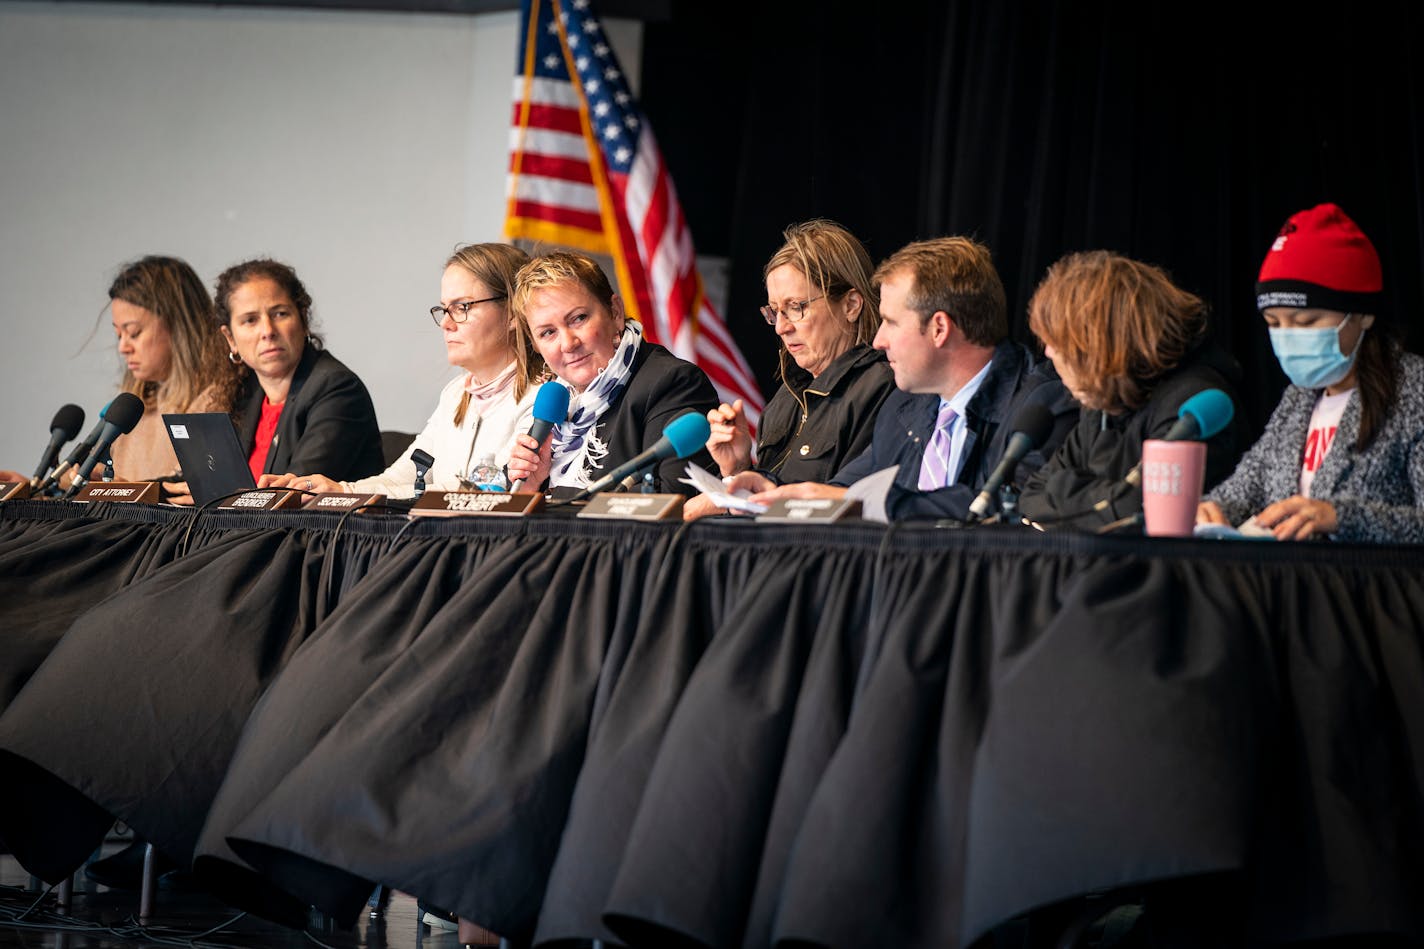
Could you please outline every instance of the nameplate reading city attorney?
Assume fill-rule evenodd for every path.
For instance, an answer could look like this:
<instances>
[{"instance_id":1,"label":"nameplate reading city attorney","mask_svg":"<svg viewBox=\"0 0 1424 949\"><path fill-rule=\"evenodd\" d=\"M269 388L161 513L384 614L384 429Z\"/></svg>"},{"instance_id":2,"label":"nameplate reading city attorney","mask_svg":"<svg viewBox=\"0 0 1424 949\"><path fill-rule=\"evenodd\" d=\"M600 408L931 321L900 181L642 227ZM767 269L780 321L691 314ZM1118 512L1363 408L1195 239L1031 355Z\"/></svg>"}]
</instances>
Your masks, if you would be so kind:
<instances>
[{"instance_id":1,"label":"nameplate reading city attorney","mask_svg":"<svg viewBox=\"0 0 1424 949\"><path fill-rule=\"evenodd\" d=\"M583 518L629 519L651 521L680 520L685 499L682 494L638 494L602 492L593 495L577 516Z\"/></svg>"},{"instance_id":2,"label":"nameplate reading city attorney","mask_svg":"<svg viewBox=\"0 0 1424 949\"><path fill-rule=\"evenodd\" d=\"M811 498L805 499L789 498L773 502L765 512L756 516L757 523L783 523L832 522L858 517L861 509L861 501L848 498L835 499L825 498Z\"/></svg>"},{"instance_id":3,"label":"nameplate reading city attorney","mask_svg":"<svg viewBox=\"0 0 1424 949\"><path fill-rule=\"evenodd\" d=\"M413 516L522 516L538 511L543 505L543 495L535 492L497 492L463 491L439 492L426 491L412 507L409 513Z\"/></svg>"},{"instance_id":4,"label":"nameplate reading city attorney","mask_svg":"<svg viewBox=\"0 0 1424 949\"><path fill-rule=\"evenodd\" d=\"M22 500L30 497L31 489L28 481L0 481L0 501L13 500Z\"/></svg>"},{"instance_id":5,"label":"nameplate reading city attorney","mask_svg":"<svg viewBox=\"0 0 1424 949\"><path fill-rule=\"evenodd\" d=\"M76 502L137 503L157 503L160 498L159 483L154 481L134 482L115 482L91 482L84 487L71 499Z\"/></svg>"},{"instance_id":6,"label":"nameplate reading city attorney","mask_svg":"<svg viewBox=\"0 0 1424 949\"><path fill-rule=\"evenodd\" d=\"M260 489L245 492L220 503L217 508L224 510L283 510L301 507L303 496L296 491L277 489Z\"/></svg>"},{"instance_id":7,"label":"nameplate reading city attorney","mask_svg":"<svg viewBox=\"0 0 1424 949\"><path fill-rule=\"evenodd\" d=\"M355 494L335 492L328 492L309 497L302 506L304 510L345 511L358 510L383 503L387 496L383 494Z\"/></svg>"}]
</instances>

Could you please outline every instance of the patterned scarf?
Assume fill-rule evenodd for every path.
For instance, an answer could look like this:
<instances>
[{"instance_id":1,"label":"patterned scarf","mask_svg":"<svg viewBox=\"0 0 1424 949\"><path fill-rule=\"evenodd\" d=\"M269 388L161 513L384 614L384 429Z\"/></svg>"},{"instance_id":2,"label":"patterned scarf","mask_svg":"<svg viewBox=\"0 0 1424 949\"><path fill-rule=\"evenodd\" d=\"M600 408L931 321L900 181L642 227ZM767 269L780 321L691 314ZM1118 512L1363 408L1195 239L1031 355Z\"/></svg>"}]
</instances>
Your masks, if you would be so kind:
<instances>
[{"instance_id":1,"label":"patterned scarf","mask_svg":"<svg viewBox=\"0 0 1424 949\"><path fill-rule=\"evenodd\" d=\"M550 479L550 486L586 487L595 479L590 477L590 468L601 468L600 461L607 455L607 447L593 433L593 429L610 405L620 397L631 377L631 369L643 337L642 326L636 321L628 319L614 355L608 364L582 392L571 396L568 421L555 426Z\"/></svg>"}]
</instances>

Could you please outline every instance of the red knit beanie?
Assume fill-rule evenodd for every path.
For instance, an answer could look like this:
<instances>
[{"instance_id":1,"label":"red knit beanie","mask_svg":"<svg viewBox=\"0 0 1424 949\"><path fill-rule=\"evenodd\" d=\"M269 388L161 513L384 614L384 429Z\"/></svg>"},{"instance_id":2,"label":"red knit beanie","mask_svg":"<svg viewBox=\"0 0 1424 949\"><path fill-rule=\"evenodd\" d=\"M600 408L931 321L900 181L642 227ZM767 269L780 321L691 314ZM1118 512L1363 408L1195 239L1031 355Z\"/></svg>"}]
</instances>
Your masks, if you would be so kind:
<instances>
[{"instance_id":1,"label":"red knit beanie","mask_svg":"<svg viewBox=\"0 0 1424 949\"><path fill-rule=\"evenodd\" d=\"M1260 271L1256 287L1258 310L1274 307L1321 308L1350 313L1376 314L1383 285L1379 256L1371 241L1337 204L1327 203L1294 214L1283 226L1267 254Z\"/></svg>"}]
</instances>

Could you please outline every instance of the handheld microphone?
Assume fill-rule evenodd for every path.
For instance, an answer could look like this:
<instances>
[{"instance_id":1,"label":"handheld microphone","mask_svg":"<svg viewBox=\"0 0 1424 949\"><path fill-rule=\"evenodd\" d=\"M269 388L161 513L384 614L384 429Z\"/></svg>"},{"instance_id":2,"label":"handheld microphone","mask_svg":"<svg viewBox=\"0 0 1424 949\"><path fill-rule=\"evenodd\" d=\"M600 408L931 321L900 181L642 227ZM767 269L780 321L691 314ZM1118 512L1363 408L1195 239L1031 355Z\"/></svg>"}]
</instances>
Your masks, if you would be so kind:
<instances>
[{"instance_id":1,"label":"handheld microphone","mask_svg":"<svg viewBox=\"0 0 1424 949\"><path fill-rule=\"evenodd\" d=\"M1163 437L1164 441L1186 440L1190 441L1203 440L1213 437L1228 425L1234 416L1234 406L1230 397L1220 389L1205 389L1185 400L1178 409L1178 419ZM1134 488L1140 484L1142 472L1140 460L1124 479L1125 483Z\"/></svg>"},{"instance_id":2,"label":"handheld microphone","mask_svg":"<svg viewBox=\"0 0 1424 949\"><path fill-rule=\"evenodd\" d=\"M36 493L45 491L58 482L60 478L90 452L102 432L105 418L113 400L101 409L98 422L82 441L76 444L59 464L39 484L35 489Z\"/></svg>"},{"instance_id":3,"label":"handheld microphone","mask_svg":"<svg viewBox=\"0 0 1424 949\"><path fill-rule=\"evenodd\" d=\"M569 398L569 390L557 381L549 380L542 384L537 393L533 408L533 421L528 432L541 446L552 430L554 426L565 421L567 417ZM522 479L510 484L509 491L512 493L519 490L524 484Z\"/></svg>"},{"instance_id":4,"label":"handheld microphone","mask_svg":"<svg viewBox=\"0 0 1424 949\"><path fill-rule=\"evenodd\" d=\"M38 485L56 463L61 446L77 436L85 421L85 414L82 408L74 404L66 404L57 411L51 423L51 437L41 459L40 463L31 479L32 486Z\"/></svg>"},{"instance_id":5,"label":"handheld microphone","mask_svg":"<svg viewBox=\"0 0 1424 949\"><path fill-rule=\"evenodd\" d=\"M969 508L969 515L973 518L982 518L987 515L994 502L994 495L1014 471L1027 453L1043 445L1051 434L1054 426L1054 416L1047 407L1039 403L1029 403L1020 408L1012 422L1012 432L1002 458Z\"/></svg>"},{"instance_id":6,"label":"handheld microphone","mask_svg":"<svg viewBox=\"0 0 1424 949\"><path fill-rule=\"evenodd\" d=\"M655 444L630 460L618 466L569 500L576 501L612 487L629 475L653 463L670 457L685 458L695 453L704 446L710 435L710 424L705 415L694 411L690 411L676 418L665 427L662 435Z\"/></svg>"},{"instance_id":7,"label":"handheld microphone","mask_svg":"<svg viewBox=\"0 0 1424 949\"><path fill-rule=\"evenodd\" d=\"M80 464L75 477L64 497L71 498L88 484L87 472L106 457L114 441L121 435L130 433L144 413L144 405L141 399L129 392L118 394L107 407L100 433L90 453L84 462Z\"/></svg>"}]
</instances>

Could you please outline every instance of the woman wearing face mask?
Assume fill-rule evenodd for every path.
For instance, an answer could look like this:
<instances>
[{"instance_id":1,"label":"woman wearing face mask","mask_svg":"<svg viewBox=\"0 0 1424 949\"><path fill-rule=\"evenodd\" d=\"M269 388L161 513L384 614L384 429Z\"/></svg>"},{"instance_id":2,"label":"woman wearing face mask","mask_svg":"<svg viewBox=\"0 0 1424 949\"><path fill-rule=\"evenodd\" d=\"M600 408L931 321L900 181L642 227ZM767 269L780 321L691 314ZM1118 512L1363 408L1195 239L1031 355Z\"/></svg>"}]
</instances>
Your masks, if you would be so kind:
<instances>
[{"instance_id":1,"label":"woman wearing face mask","mask_svg":"<svg viewBox=\"0 0 1424 949\"><path fill-rule=\"evenodd\" d=\"M342 479L374 474L383 464L375 410L366 387L353 372L321 348L321 339L310 326L312 299L292 268L271 259L254 259L235 265L218 276L215 295L217 325L229 347L229 362L244 366L244 379L234 415L254 479L264 474L294 470L320 470Z\"/></svg>"},{"instance_id":2,"label":"woman wearing face mask","mask_svg":"<svg viewBox=\"0 0 1424 949\"><path fill-rule=\"evenodd\" d=\"M519 434L507 465L509 479L523 481L529 489L548 487L570 495L657 443L668 423L691 410L704 415L718 404L717 394L703 371L644 338L641 324L625 317L623 303L596 262L581 253L558 252L531 259L516 275L512 304L517 318L556 378L572 391L567 418L541 446L529 434ZM694 489L680 482L689 463L712 465L705 448L688 459L668 458L652 468L654 491L690 494Z\"/></svg>"},{"instance_id":3,"label":"woman wearing face mask","mask_svg":"<svg viewBox=\"0 0 1424 949\"><path fill-rule=\"evenodd\" d=\"M1282 540L1330 536L1338 540L1407 543L1424 541L1424 359L1402 351L1377 310L1383 284L1379 256L1366 235L1337 205L1325 203L1292 216L1275 240L1262 266L1257 286L1257 305L1266 320L1274 352L1291 381L1259 441L1248 451L1232 475L1210 492L1198 511L1198 523L1237 524L1249 517Z\"/></svg>"}]
</instances>

